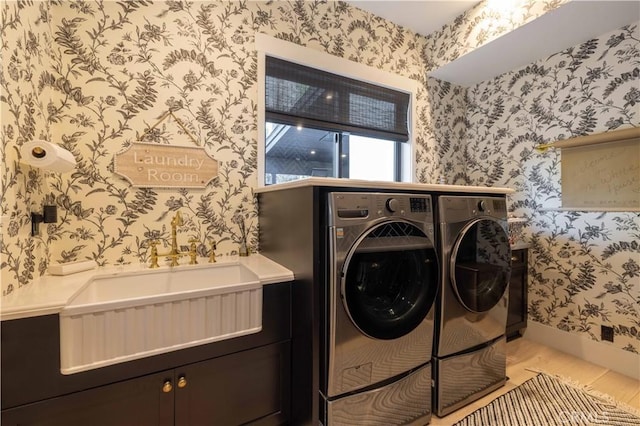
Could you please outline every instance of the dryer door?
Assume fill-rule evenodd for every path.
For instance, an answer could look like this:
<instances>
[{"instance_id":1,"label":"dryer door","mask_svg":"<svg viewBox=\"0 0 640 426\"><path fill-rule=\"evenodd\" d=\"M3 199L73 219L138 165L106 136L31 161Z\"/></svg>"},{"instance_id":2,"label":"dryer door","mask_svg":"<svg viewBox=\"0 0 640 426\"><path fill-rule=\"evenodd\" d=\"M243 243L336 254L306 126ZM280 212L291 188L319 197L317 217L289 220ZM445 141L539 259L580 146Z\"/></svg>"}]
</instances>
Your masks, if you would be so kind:
<instances>
[{"instance_id":1,"label":"dryer door","mask_svg":"<svg viewBox=\"0 0 640 426\"><path fill-rule=\"evenodd\" d=\"M426 317L434 302L438 284L438 266L434 244L421 229L411 223L399 221L381 223L369 229L354 244L347 257L342 270L341 294L344 307L354 325L367 336L379 339L393 339L401 337L415 329Z\"/></svg>"},{"instance_id":2,"label":"dryer door","mask_svg":"<svg viewBox=\"0 0 640 426\"><path fill-rule=\"evenodd\" d=\"M450 272L454 290L460 302L467 310L477 313L487 312L495 306L500 301L508 287L511 271L511 251L507 233L501 221L484 217L471 222L463 228L454 246L451 257Z\"/></svg>"}]
</instances>

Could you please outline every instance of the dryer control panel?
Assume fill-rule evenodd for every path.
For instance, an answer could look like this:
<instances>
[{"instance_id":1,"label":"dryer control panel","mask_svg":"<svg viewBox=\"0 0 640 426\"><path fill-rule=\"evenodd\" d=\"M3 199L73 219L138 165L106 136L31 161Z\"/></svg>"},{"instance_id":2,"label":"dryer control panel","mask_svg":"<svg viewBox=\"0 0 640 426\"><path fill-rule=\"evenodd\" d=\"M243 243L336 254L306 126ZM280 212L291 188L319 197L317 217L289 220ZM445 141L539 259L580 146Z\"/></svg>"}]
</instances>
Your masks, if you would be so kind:
<instances>
[{"instance_id":1,"label":"dryer control panel","mask_svg":"<svg viewBox=\"0 0 640 426\"><path fill-rule=\"evenodd\" d=\"M500 219L506 219L507 215L507 207L505 197L471 196L440 196L438 199L440 218L440 222L457 222L467 220L470 218L481 216L488 216Z\"/></svg>"}]
</instances>

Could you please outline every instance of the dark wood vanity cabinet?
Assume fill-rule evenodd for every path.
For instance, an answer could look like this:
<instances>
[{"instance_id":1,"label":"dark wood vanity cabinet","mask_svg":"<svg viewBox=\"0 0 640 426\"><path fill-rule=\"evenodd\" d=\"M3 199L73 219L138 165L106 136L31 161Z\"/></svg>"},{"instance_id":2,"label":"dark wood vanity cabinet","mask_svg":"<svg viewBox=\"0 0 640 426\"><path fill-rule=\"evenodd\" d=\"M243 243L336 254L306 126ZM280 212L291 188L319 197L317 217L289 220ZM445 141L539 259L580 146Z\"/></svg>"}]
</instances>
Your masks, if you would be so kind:
<instances>
[{"instance_id":1,"label":"dark wood vanity cabinet","mask_svg":"<svg viewBox=\"0 0 640 426\"><path fill-rule=\"evenodd\" d=\"M288 418L289 409L285 405L289 400L289 386L290 344L285 342L245 351L232 355L190 365L177 371L175 397L175 425L237 425L249 423L264 425L276 425L285 423ZM185 388L180 388L181 380L186 380Z\"/></svg>"},{"instance_id":2,"label":"dark wood vanity cabinet","mask_svg":"<svg viewBox=\"0 0 640 426\"><path fill-rule=\"evenodd\" d=\"M91 425L95 426L120 425L174 425L174 394L162 392L163 383L167 378L167 372L162 372L95 388L16 407L2 411L2 425L11 426L24 425L59 426L66 425L70 426Z\"/></svg>"},{"instance_id":3,"label":"dark wood vanity cabinet","mask_svg":"<svg viewBox=\"0 0 640 426\"><path fill-rule=\"evenodd\" d=\"M2 321L2 425L83 425L125 426L166 425L238 425L248 423L263 425L287 424L290 419L291 384L290 305L290 283L265 285L263 295L263 330L258 333L65 376L60 373L58 315Z\"/></svg>"},{"instance_id":4,"label":"dark wood vanity cabinet","mask_svg":"<svg viewBox=\"0 0 640 426\"><path fill-rule=\"evenodd\" d=\"M512 250L512 266L511 277L509 285L509 303L506 333L508 340L519 337L527 325L528 307L528 248L518 248Z\"/></svg>"},{"instance_id":5,"label":"dark wood vanity cabinet","mask_svg":"<svg viewBox=\"0 0 640 426\"><path fill-rule=\"evenodd\" d=\"M51 425L68 426L79 425L105 426L236 425L248 423L267 425L285 424L288 418L289 380L288 367L290 346L288 342L281 342L141 377L107 385L2 411L2 425Z\"/></svg>"}]
</instances>

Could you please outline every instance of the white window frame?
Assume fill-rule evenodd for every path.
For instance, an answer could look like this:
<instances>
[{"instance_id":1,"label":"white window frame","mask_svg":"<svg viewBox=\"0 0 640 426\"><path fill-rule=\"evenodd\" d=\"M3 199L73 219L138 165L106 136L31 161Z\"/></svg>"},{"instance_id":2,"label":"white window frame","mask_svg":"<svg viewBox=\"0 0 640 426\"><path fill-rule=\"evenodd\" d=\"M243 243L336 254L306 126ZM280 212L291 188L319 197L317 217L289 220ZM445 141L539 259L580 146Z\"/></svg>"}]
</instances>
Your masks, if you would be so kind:
<instances>
[{"instance_id":1,"label":"white window frame","mask_svg":"<svg viewBox=\"0 0 640 426\"><path fill-rule=\"evenodd\" d=\"M416 100L418 89L418 83L406 77L394 74L362 64L289 42L261 33L256 33L255 37L258 65L258 98L257 102L258 136L258 187L265 187L265 118L265 78L266 56L270 56L346 77L404 92L410 94L408 123L409 135L409 147L408 164L402 164L402 182L414 182L416 165L415 164L415 121L417 116L416 107Z\"/></svg>"}]
</instances>

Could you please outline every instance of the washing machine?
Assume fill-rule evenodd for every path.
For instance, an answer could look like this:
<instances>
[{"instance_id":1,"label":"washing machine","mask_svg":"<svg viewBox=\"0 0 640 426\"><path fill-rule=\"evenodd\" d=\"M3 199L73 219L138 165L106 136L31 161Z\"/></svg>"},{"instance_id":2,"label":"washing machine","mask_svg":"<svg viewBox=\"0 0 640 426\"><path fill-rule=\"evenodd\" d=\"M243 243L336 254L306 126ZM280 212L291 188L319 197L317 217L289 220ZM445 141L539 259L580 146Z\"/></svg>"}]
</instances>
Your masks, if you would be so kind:
<instances>
[{"instance_id":1,"label":"washing machine","mask_svg":"<svg viewBox=\"0 0 640 426\"><path fill-rule=\"evenodd\" d=\"M502 386L506 381L506 326L508 311L508 287L511 271L511 251L508 236L506 198L496 196L450 196L444 195L437 198L439 229L439 247L442 283L436 306L433 370L434 385L433 396L433 410L436 415L444 416Z\"/></svg>"},{"instance_id":2,"label":"washing machine","mask_svg":"<svg viewBox=\"0 0 640 426\"><path fill-rule=\"evenodd\" d=\"M323 350L321 383L322 424L327 425L368 425L427 424L431 417L431 362L434 327L434 304L439 283L439 269L434 241L434 225L431 196L423 194L391 193L332 192L327 194L328 217L328 267L326 303L321 346Z\"/></svg>"}]
</instances>

